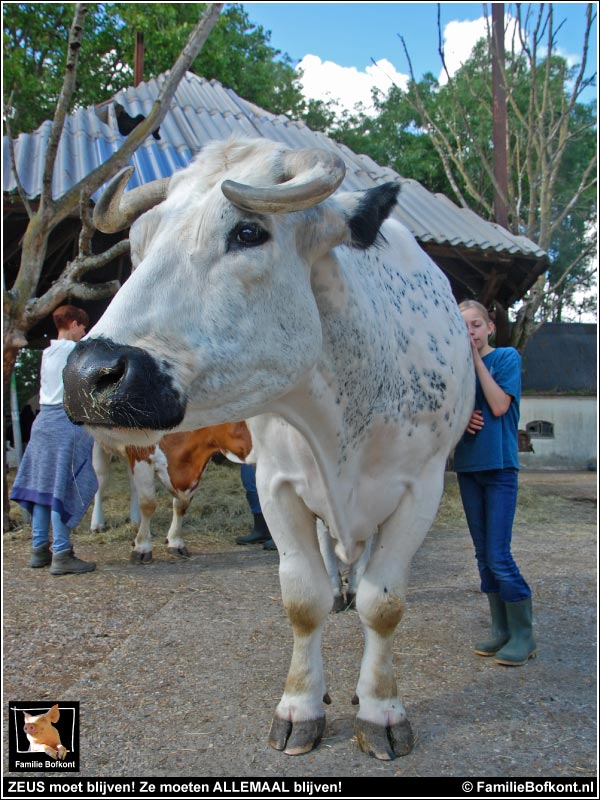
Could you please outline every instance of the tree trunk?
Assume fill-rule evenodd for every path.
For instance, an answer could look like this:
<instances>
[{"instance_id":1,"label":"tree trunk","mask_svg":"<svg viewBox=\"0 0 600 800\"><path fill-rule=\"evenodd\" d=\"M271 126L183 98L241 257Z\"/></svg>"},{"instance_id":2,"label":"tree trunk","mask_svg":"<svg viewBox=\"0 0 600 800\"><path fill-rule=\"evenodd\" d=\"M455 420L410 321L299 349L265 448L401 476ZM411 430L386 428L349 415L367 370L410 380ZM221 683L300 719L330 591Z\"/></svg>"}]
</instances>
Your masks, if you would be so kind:
<instances>
[{"instance_id":1,"label":"tree trunk","mask_svg":"<svg viewBox=\"0 0 600 800\"><path fill-rule=\"evenodd\" d=\"M510 344L520 352L522 352L528 340L539 326L535 321L535 316L542 303L546 279L544 273L537 280L529 293L529 297L524 300L523 304L517 313L511 332Z\"/></svg>"}]
</instances>

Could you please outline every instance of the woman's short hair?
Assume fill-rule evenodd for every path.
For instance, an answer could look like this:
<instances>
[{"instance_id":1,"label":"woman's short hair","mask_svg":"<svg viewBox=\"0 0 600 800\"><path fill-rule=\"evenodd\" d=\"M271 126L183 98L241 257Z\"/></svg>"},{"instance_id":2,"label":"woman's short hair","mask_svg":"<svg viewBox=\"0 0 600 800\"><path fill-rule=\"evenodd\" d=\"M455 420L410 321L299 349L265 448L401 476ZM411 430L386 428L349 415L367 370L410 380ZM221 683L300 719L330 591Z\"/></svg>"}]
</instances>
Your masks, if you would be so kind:
<instances>
[{"instance_id":1,"label":"woman's short hair","mask_svg":"<svg viewBox=\"0 0 600 800\"><path fill-rule=\"evenodd\" d=\"M67 329L73 321L86 327L89 325L89 315L82 309L72 305L63 305L56 308L52 315L56 327L58 331Z\"/></svg>"}]
</instances>

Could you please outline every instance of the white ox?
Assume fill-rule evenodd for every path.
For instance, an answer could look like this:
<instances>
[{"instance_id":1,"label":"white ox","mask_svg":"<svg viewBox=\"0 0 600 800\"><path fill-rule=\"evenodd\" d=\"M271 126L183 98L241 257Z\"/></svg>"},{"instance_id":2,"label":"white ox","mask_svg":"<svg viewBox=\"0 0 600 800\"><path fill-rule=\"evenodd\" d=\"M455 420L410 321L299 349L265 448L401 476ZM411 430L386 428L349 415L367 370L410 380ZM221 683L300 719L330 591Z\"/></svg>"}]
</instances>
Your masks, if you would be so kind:
<instances>
[{"instance_id":1,"label":"white ox","mask_svg":"<svg viewBox=\"0 0 600 800\"><path fill-rule=\"evenodd\" d=\"M87 338L76 347L65 370L65 405L73 421L90 426L95 436L116 444L156 442L167 429L187 430L234 420L248 419L256 456L258 489L264 513L279 551L282 599L293 630L293 653L283 695L276 709L269 737L270 745L289 754L305 753L318 744L325 726L323 702L328 700L321 653L321 630L334 600L316 534L316 519L325 520L343 562L356 562L373 531L377 536L355 599L366 643L354 701L359 704L355 727L359 747L378 758L390 759L410 751L414 738L397 690L392 663L392 636L403 612L410 563L432 523L441 498L446 459L465 428L473 406L474 374L467 333L445 277L400 223L386 220L397 199L398 185L389 183L365 192L333 194L345 175L343 162L329 150L294 151L264 139L213 143L202 150L193 163L167 181L123 193L131 169L116 177L96 208L97 227L111 232L131 225L132 259L136 269Z\"/></svg>"}]
</instances>

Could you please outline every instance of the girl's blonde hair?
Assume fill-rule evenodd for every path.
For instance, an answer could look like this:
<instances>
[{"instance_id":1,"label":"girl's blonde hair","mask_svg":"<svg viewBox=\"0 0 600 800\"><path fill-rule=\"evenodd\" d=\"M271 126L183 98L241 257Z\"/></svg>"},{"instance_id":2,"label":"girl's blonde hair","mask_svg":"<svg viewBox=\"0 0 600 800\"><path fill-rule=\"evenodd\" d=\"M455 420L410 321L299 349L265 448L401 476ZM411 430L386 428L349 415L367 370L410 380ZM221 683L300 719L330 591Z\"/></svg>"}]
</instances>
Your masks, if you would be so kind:
<instances>
[{"instance_id":1,"label":"girl's blonde hair","mask_svg":"<svg viewBox=\"0 0 600 800\"><path fill-rule=\"evenodd\" d=\"M471 299L462 301L459 305L459 310L462 311L471 308L475 309L480 312L480 313L483 318L488 324L493 322L490 317L488 310L482 304L477 301Z\"/></svg>"}]
</instances>

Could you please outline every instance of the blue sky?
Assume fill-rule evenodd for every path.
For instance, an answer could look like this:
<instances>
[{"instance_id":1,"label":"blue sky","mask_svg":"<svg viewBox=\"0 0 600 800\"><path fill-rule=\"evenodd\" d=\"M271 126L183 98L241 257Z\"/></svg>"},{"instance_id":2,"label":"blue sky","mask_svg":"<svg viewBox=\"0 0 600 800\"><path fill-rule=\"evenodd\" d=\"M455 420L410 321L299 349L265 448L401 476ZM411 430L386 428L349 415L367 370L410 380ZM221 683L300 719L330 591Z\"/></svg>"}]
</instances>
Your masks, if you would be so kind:
<instances>
[{"instance_id":1,"label":"blue sky","mask_svg":"<svg viewBox=\"0 0 600 800\"><path fill-rule=\"evenodd\" d=\"M407 2L369 3L311 2L302 3L250 2L243 5L251 21L271 31L270 45L290 55L295 64L301 62L307 78L305 93L311 96L321 95L341 98L344 105L351 104L354 96L369 97L369 83L379 82L383 89L390 78L401 85L409 71L399 36L404 36L416 76L420 77L428 70L439 76L441 68L438 52L437 3ZM482 3L441 3L442 30L447 34L446 48L450 67L467 57L472 43L481 30L483 16ZM560 54L580 58L585 22L585 3L558 3L554 5L555 26L564 19L564 24L558 35ZM591 71L595 71L597 59L597 31L595 27L590 52ZM588 102L595 99L595 91L589 91L584 98ZM509 14L514 5L506 3L505 14ZM537 11L538 3L531 3L532 7ZM380 62L379 67L373 66L373 61ZM315 58L302 61L307 55Z\"/></svg>"}]
</instances>

